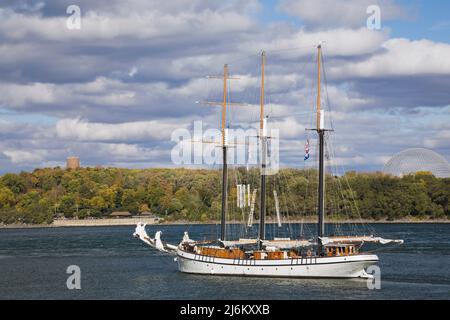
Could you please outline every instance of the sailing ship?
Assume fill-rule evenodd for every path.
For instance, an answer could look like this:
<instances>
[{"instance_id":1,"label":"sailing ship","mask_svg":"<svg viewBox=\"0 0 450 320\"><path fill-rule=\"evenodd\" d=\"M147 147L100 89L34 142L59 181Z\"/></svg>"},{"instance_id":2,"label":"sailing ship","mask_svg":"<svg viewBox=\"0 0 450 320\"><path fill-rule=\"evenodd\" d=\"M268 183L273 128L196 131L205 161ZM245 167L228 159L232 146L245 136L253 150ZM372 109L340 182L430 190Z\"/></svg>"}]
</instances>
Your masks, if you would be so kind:
<instances>
[{"instance_id":1,"label":"sailing ship","mask_svg":"<svg viewBox=\"0 0 450 320\"><path fill-rule=\"evenodd\" d=\"M310 240L285 238L266 239L266 177L267 147L268 139L264 109L265 62L266 58L265 51L261 55L260 120L258 137L261 150L260 168L259 231L256 239L241 238L237 239L226 239L227 224L226 217L228 201L228 174L227 153L229 146L226 127L227 106L232 105L227 100L227 83L229 79L228 66L224 65L223 80L222 125L221 131L222 165L221 219L220 228L220 238L211 241L205 240L198 241L191 239L186 231L179 245L173 245L162 241L160 231L156 232L154 238L149 237L142 222L137 225L133 236L138 238L150 246L164 253L175 255L179 271L194 274L246 276L281 277L349 278L369 278L373 276L366 271L368 267L378 263L378 256L370 252L363 252L361 247L365 243L403 243L403 240L386 239L372 235L347 235L333 236L325 234L325 158L324 152L326 132L332 130L325 127L324 112L321 108L321 75L322 45L317 45L317 99L315 128L311 129L318 135L318 168L317 211L318 220L316 237ZM255 192L251 195L250 186L241 185L237 194L247 194L251 208L248 223L252 224L255 196ZM277 194L274 190L278 222L280 224Z\"/></svg>"}]
</instances>

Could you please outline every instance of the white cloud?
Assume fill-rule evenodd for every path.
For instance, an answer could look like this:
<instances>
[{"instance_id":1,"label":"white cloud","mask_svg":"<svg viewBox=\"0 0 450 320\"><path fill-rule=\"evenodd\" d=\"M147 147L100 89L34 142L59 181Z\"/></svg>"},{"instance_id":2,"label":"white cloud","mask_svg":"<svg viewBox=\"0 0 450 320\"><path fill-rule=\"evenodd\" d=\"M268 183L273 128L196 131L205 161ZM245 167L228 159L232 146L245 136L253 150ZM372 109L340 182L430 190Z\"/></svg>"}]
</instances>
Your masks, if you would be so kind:
<instances>
[{"instance_id":1,"label":"white cloud","mask_svg":"<svg viewBox=\"0 0 450 320\"><path fill-rule=\"evenodd\" d=\"M300 17L308 26L315 27L338 27L342 26L351 27L361 27L366 26L366 21L369 16L366 12L368 5L379 5L381 13L381 19L385 20L389 20L394 18L405 17L406 13L403 7L399 6L392 0L380 0L376 1L370 0L322 0L318 1L314 0L282 0L279 7L282 11L290 15Z\"/></svg>"},{"instance_id":2,"label":"white cloud","mask_svg":"<svg viewBox=\"0 0 450 320\"><path fill-rule=\"evenodd\" d=\"M133 144L124 144L126 143L112 144L100 143L95 145L95 147L98 148L97 152L107 156L111 159L115 160L112 162L121 161L126 161L130 162L137 161L148 161L152 159L157 159L164 155L168 155L169 151L160 149L140 147L140 146Z\"/></svg>"},{"instance_id":3,"label":"white cloud","mask_svg":"<svg viewBox=\"0 0 450 320\"><path fill-rule=\"evenodd\" d=\"M390 158L389 156L375 156L371 155L367 156L359 155L355 155L353 156L347 156L349 157L341 156L332 158L328 163L332 166L337 166L337 170L339 170L343 167L347 167L354 168L361 165L365 166L370 165L375 165L380 171L383 166ZM343 173L340 170L339 173Z\"/></svg>"},{"instance_id":4,"label":"white cloud","mask_svg":"<svg viewBox=\"0 0 450 320\"><path fill-rule=\"evenodd\" d=\"M330 73L335 77L375 77L427 75L433 74L440 75L450 75L450 60L445 58L450 56L450 45L445 43L438 43L428 40L418 40L414 41L396 38L387 41L381 46L384 50L379 53L373 55L365 60L357 62L351 62L338 66L331 67Z\"/></svg>"},{"instance_id":5,"label":"white cloud","mask_svg":"<svg viewBox=\"0 0 450 320\"><path fill-rule=\"evenodd\" d=\"M302 56L310 56L314 49L320 42L324 42L324 49L327 56L354 56L371 54L379 50L382 43L386 40L388 35L386 31L375 31L362 27L357 29L345 28L337 28L326 30L321 30L313 31L302 28L298 30L287 30L281 33L276 29L272 30L270 39L264 39L250 40L241 44L241 50L251 53L255 53L255 48L259 49L262 48L268 52L268 58L277 57L289 58L295 60Z\"/></svg>"},{"instance_id":6,"label":"white cloud","mask_svg":"<svg viewBox=\"0 0 450 320\"><path fill-rule=\"evenodd\" d=\"M428 148L437 148L450 147L450 130L439 130L435 135L428 138L425 138L424 142L424 146Z\"/></svg>"},{"instance_id":7,"label":"white cloud","mask_svg":"<svg viewBox=\"0 0 450 320\"><path fill-rule=\"evenodd\" d=\"M31 109L33 105L65 105L69 102L81 102L93 104L98 104L114 106L128 105L133 103L135 95L134 91L128 89L127 85L115 80L100 77L91 82L80 84L59 84L45 83L17 84L3 83L0 87L0 102L9 107L18 108L27 107Z\"/></svg>"},{"instance_id":8,"label":"white cloud","mask_svg":"<svg viewBox=\"0 0 450 320\"><path fill-rule=\"evenodd\" d=\"M270 23L256 20L262 3L240 0L227 2L146 0L119 1L79 0L83 15L82 30L66 30L65 6L53 1L30 8L6 7L0 10L0 84L0 112L5 112L8 121L0 121L0 161L3 171L62 163L68 154L79 154L86 165L117 165L133 167L156 165L170 165L171 131L180 127L189 128L193 120L203 120L206 128L218 128L221 108L211 108L193 104L200 99L221 100L221 80L206 80L205 75L221 75L223 63L229 63L231 75L242 78L231 82L231 101L251 103L250 107L229 107L230 127L248 128L258 122L260 74L258 50L264 49L267 53L266 78L266 113L270 115L269 124L281 129L281 161L288 165L296 165L302 157L305 131L315 104L316 72L315 47L319 41L325 41L324 49L329 95L336 132L336 154L349 168L378 168L384 158L408 146L430 146L447 155L450 148L443 105L450 104L448 84L450 66L445 57L450 56L449 45L426 40L389 39L389 30L373 31L365 28L367 0L282 1L282 7L306 23L300 26L281 21ZM393 1L379 1L383 20L401 16L403 10ZM399 109L394 99L407 100L408 111ZM416 108L426 105L434 108L424 108L419 115Z\"/></svg>"},{"instance_id":9,"label":"white cloud","mask_svg":"<svg viewBox=\"0 0 450 320\"><path fill-rule=\"evenodd\" d=\"M56 124L56 133L59 138L80 141L134 141L155 140L169 140L173 130L180 128L185 128L189 125L179 122L162 120L131 122L114 124L98 123L92 123L79 119L61 119Z\"/></svg>"},{"instance_id":10,"label":"white cloud","mask_svg":"<svg viewBox=\"0 0 450 320\"><path fill-rule=\"evenodd\" d=\"M274 120L276 121L269 120L268 127L271 129L278 129L280 132L280 139L290 139L294 138L299 139L304 135L305 131L305 126L300 123L295 119L291 117L288 117L281 120Z\"/></svg>"},{"instance_id":11,"label":"white cloud","mask_svg":"<svg viewBox=\"0 0 450 320\"><path fill-rule=\"evenodd\" d=\"M332 102L332 106L337 106L341 110L359 108L367 106L374 102L372 98L366 97L362 97L357 92L353 92L351 89L344 90L330 84L327 89L330 101Z\"/></svg>"},{"instance_id":12,"label":"white cloud","mask_svg":"<svg viewBox=\"0 0 450 320\"><path fill-rule=\"evenodd\" d=\"M138 72L138 68L136 67L132 67L128 74L130 77L134 77L137 73Z\"/></svg>"},{"instance_id":13,"label":"white cloud","mask_svg":"<svg viewBox=\"0 0 450 320\"><path fill-rule=\"evenodd\" d=\"M7 156L13 164L27 164L32 163L34 164L39 163L44 159L46 152L42 150L24 151L26 150L6 150L2 153Z\"/></svg>"},{"instance_id":14,"label":"white cloud","mask_svg":"<svg viewBox=\"0 0 450 320\"><path fill-rule=\"evenodd\" d=\"M55 98L56 99L54 90L56 86L52 84L38 83L26 84L22 85L18 84L6 84L4 83L0 85L0 104L2 103L10 107L22 107L28 104L49 104L55 102Z\"/></svg>"},{"instance_id":15,"label":"white cloud","mask_svg":"<svg viewBox=\"0 0 450 320\"><path fill-rule=\"evenodd\" d=\"M96 40L109 40L121 37L128 37L141 40L146 39L148 40L172 36L179 37L185 36L196 37L196 35L212 35L249 30L254 24L253 20L244 12L222 9L214 10L207 8L201 8L197 11L188 10L173 12L168 11L164 12L157 8L144 9L132 11L90 10L83 12L81 19L81 30L69 30L66 26L67 16L61 11L61 16L53 17L43 17L42 15L17 13L9 9L0 9L0 34L10 39L19 40L33 35L43 40L50 40L55 41L76 39L81 41Z\"/></svg>"}]
</instances>

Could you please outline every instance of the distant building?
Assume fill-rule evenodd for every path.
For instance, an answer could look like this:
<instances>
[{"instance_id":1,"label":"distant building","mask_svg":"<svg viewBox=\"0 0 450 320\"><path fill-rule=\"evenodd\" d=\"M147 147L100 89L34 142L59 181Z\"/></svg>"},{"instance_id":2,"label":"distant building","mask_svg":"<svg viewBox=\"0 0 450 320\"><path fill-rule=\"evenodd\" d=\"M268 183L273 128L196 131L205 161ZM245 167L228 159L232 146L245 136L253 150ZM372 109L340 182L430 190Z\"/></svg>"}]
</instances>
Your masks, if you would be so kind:
<instances>
[{"instance_id":1,"label":"distant building","mask_svg":"<svg viewBox=\"0 0 450 320\"><path fill-rule=\"evenodd\" d=\"M71 156L67 158L66 167L68 169L75 169L80 168L80 162L79 157L73 156Z\"/></svg>"},{"instance_id":2,"label":"distant building","mask_svg":"<svg viewBox=\"0 0 450 320\"><path fill-rule=\"evenodd\" d=\"M409 174L419 172L419 171L430 172L435 176L441 178L446 178L450 177L450 166L447 160L441 155L431 150L422 148L410 148L402 151L396 154L388 161L384 167L383 172L389 174L400 177Z\"/></svg>"},{"instance_id":3,"label":"distant building","mask_svg":"<svg viewBox=\"0 0 450 320\"><path fill-rule=\"evenodd\" d=\"M123 218L130 217L133 215L130 212L126 211L115 211L110 214L111 217L119 218Z\"/></svg>"}]
</instances>

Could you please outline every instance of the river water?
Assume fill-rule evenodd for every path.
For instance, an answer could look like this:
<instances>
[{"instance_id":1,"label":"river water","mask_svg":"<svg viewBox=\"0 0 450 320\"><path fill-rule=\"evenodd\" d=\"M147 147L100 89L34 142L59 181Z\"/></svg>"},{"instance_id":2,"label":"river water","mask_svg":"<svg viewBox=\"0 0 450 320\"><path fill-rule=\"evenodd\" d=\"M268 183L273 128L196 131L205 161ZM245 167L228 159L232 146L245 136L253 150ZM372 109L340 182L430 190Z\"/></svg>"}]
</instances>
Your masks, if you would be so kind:
<instances>
[{"instance_id":1,"label":"river water","mask_svg":"<svg viewBox=\"0 0 450 320\"><path fill-rule=\"evenodd\" d=\"M140 241L132 237L134 226L12 229L0 229L0 299L270 299L450 299L450 224L375 224L371 226L380 235L390 238L405 239L403 246L389 247L377 252L380 260L381 278L381 289L368 289L366 281L358 279L308 279L256 278L209 276L183 274L178 272L173 257L164 255L151 249ZM209 225L171 226L147 226L148 233L152 235L157 230L163 230L163 239L176 244L187 229L192 239L199 239L216 234L216 226ZM79 266L81 273L81 290L68 290L66 283L69 276L66 272L69 265Z\"/></svg>"}]
</instances>

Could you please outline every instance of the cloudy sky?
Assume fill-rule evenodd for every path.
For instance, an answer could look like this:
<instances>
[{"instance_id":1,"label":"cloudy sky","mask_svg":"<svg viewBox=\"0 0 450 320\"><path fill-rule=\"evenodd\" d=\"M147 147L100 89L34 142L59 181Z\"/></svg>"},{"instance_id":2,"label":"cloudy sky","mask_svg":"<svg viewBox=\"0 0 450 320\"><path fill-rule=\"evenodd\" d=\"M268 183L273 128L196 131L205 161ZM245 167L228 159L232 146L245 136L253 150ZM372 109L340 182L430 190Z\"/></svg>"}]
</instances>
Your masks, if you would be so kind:
<instances>
[{"instance_id":1,"label":"cloudy sky","mask_svg":"<svg viewBox=\"0 0 450 320\"><path fill-rule=\"evenodd\" d=\"M79 155L84 166L115 166L135 168L171 166L172 132L181 128L192 129L194 121L203 120L205 128L219 125L220 108L205 106L195 102L207 99L220 99L220 83L205 76L221 74L224 62L240 80L230 80L230 100L258 104L259 52L267 51L267 109L272 127L280 129L281 162L284 166L303 166L303 147L306 136L305 129L311 125L311 114L315 97L315 45L323 40L327 85L323 92L324 103L336 131L333 141L337 161L347 169L380 170L391 155L409 147L431 148L450 160L450 5L449 1L339 0L222 1L74 0L0 0L0 173L63 165L68 155ZM229 127L246 127L254 125L258 115L256 106L230 108ZM367 6L377 4L381 13L381 29L367 28ZM77 5L81 10L81 29L68 28L74 21L67 12L68 5Z\"/></svg>"}]
</instances>

